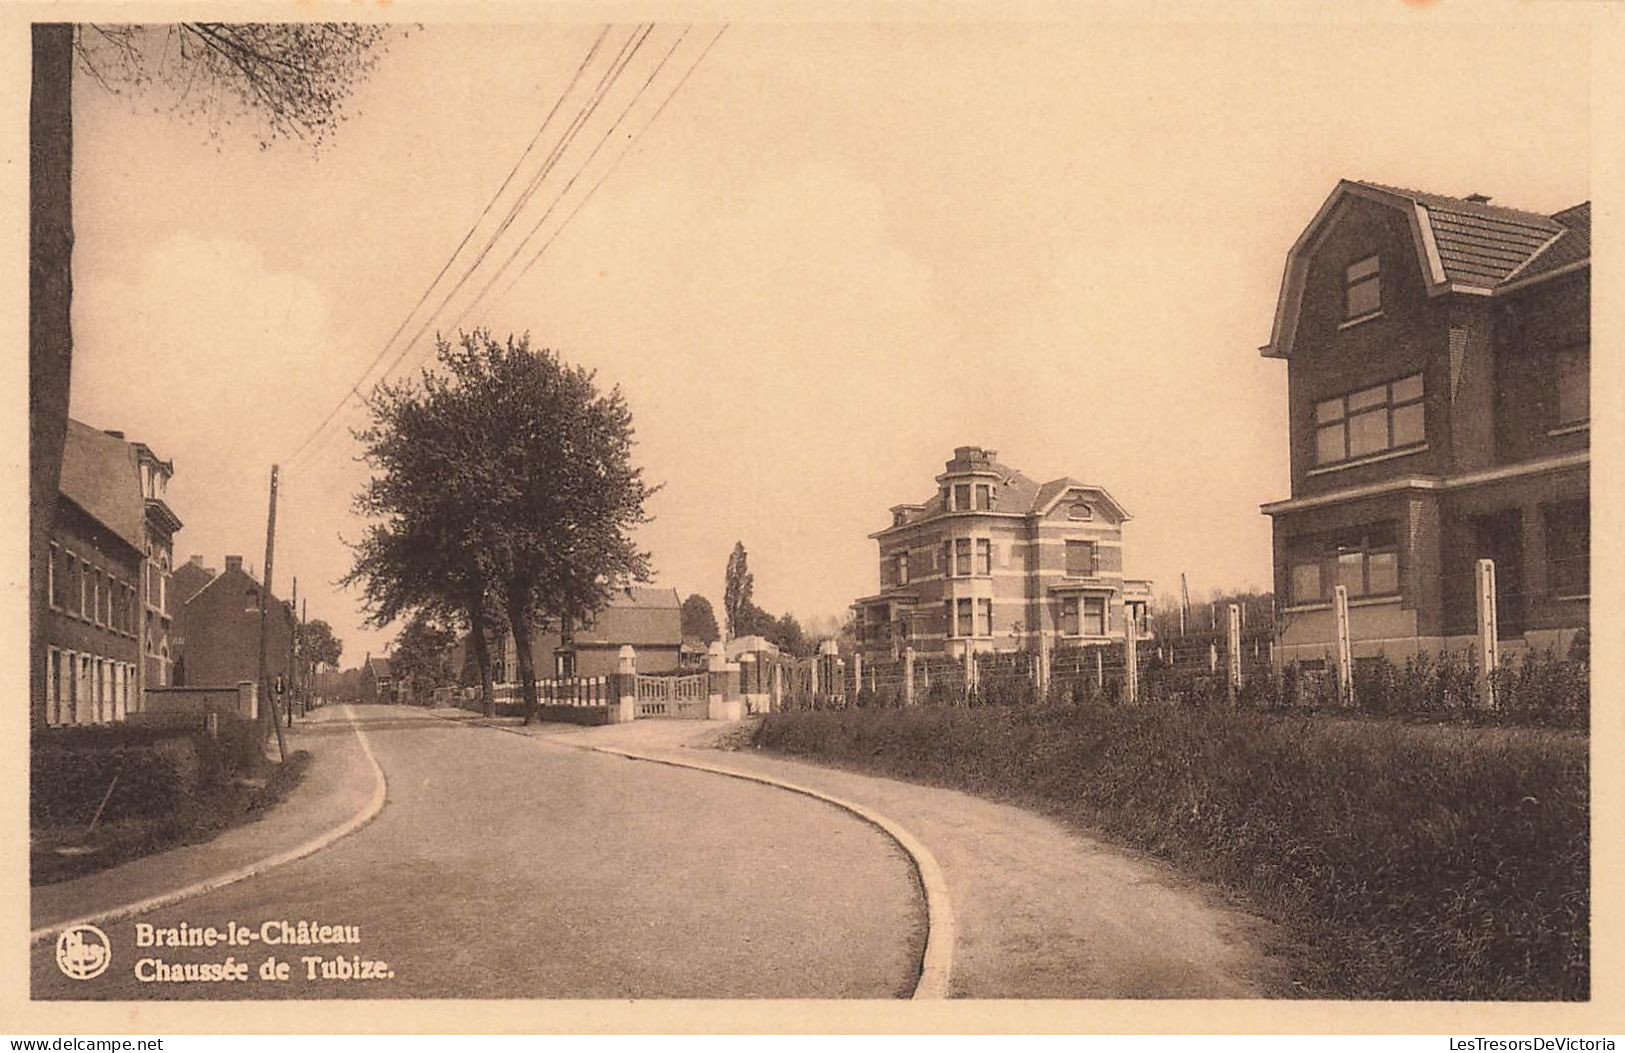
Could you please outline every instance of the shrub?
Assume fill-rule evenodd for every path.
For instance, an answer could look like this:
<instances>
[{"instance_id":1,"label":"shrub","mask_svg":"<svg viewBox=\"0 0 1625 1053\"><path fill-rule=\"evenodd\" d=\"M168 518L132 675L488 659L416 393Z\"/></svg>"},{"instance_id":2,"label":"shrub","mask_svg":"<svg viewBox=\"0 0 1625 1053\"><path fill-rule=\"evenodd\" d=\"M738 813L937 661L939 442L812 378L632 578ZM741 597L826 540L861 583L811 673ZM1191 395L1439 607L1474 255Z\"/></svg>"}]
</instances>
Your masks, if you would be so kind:
<instances>
[{"instance_id":1,"label":"shrub","mask_svg":"<svg viewBox=\"0 0 1625 1053\"><path fill-rule=\"evenodd\" d=\"M1017 801L1146 851L1237 892L1296 936L1289 950L1306 993L1366 998L1581 999L1588 997L1589 897L1588 750L1585 736L1563 731L1404 724L1396 721L1240 711L1044 706L990 707L964 713L920 707L847 713L770 714L754 735L759 746Z\"/></svg>"}]
</instances>

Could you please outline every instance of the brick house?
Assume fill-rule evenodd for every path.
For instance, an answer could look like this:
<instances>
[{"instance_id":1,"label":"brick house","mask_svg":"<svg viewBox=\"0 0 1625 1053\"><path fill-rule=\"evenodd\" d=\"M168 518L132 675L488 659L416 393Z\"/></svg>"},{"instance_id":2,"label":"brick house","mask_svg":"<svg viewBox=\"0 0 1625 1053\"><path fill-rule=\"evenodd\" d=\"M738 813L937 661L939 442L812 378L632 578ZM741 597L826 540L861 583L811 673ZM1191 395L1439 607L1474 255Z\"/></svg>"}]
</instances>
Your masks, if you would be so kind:
<instances>
[{"instance_id":1,"label":"brick house","mask_svg":"<svg viewBox=\"0 0 1625 1053\"><path fill-rule=\"evenodd\" d=\"M1274 578L1281 625L1277 661L1323 664L1334 644L1332 587L1342 583L1349 594L1351 644L1355 657L1404 657L1467 645L1475 618L1474 566L1480 557L1495 560L1500 635L1514 650L1527 644L1563 649L1589 618L1589 204L1547 215L1497 206L1481 195L1455 198L1347 180L1340 182L1289 253L1271 340L1261 353L1287 361L1292 496L1262 506L1273 522Z\"/></svg>"},{"instance_id":2,"label":"brick house","mask_svg":"<svg viewBox=\"0 0 1625 1053\"><path fill-rule=\"evenodd\" d=\"M361 671L361 701L368 703L391 703L397 701L397 692L388 657L373 658L369 655L365 658Z\"/></svg>"},{"instance_id":3,"label":"brick house","mask_svg":"<svg viewBox=\"0 0 1625 1053\"><path fill-rule=\"evenodd\" d=\"M243 681L259 682L260 600L261 583L244 568L242 556L227 555L223 572L215 573L203 566L201 557L195 556L175 574L175 588L182 595L176 627L176 686L205 687L228 687ZM290 674L290 650L295 624L291 606L271 595L267 623L267 672L273 678Z\"/></svg>"},{"instance_id":4,"label":"brick house","mask_svg":"<svg viewBox=\"0 0 1625 1053\"><path fill-rule=\"evenodd\" d=\"M633 585L615 590L605 608L561 631L555 627L532 633L533 667L538 678L607 676L616 673L620 646L630 644L636 651L639 672L665 672L678 670L682 664L681 602L675 589ZM519 675L516 652L511 634L503 633L490 649L494 683L517 682ZM453 666L462 670L463 684L478 684L478 674L467 648L461 645Z\"/></svg>"},{"instance_id":5,"label":"brick house","mask_svg":"<svg viewBox=\"0 0 1625 1053\"><path fill-rule=\"evenodd\" d=\"M70 419L65 440L57 518L49 549L45 697L36 701L46 725L116 722L140 709L143 690L168 684L171 650L168 578L174 536L182 523L164 502L164 492L174 468L143 444L127 442L121 432L100 430Z\"/></svg>"},{"instance_id":6,"label":"brick house","mask_svg":"<svg viewBox=\"0 0 1625 1053\"><path fill-rule=\"evenodd\" d=\"M956 449L944 472L936 477L937 491L928 502L892 506L891 525L869 536L879 543L880 592L854 602L859 648L869 657L895 657L906 645L921 653L1038 649L1043 646L1105 643L1123 639L1125 611L1134 617L1139 635L1145 635L1151 582L1124 578L1122 527L1130 515L1104 488L1065 477L1040 484L996 460L995 451L967 445Z\"/></svg>"}]
</instances>

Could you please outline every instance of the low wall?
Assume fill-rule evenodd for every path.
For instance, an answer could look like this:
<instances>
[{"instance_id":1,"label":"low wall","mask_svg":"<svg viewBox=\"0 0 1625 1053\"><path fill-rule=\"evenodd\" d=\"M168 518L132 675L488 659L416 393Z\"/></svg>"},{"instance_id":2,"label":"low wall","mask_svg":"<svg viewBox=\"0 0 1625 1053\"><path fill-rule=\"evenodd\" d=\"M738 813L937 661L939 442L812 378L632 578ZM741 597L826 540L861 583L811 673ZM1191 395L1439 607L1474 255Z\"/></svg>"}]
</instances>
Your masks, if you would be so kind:
<instances>
[{"instance_id":1,"label":"low wall","mask_svg":"<svg viewBox=\"0 0 1625 1053\"><path fill-rule=\"evenodd\" d=\"M247 719L254 717L251 693L245 693L234 687L179 687L146 689L143 693L141 711L127 715L130 723L168 724L201 721L210 710Z\"/></svg>"}]
</instances>

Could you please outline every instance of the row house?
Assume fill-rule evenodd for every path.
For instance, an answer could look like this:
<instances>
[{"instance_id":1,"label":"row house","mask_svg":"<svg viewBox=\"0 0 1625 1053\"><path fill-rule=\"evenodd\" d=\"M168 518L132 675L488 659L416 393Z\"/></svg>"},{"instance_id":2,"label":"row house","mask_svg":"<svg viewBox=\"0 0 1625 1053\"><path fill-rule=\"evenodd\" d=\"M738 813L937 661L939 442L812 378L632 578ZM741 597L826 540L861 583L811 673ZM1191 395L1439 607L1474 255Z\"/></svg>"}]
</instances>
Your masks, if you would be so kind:
<instances>
[{"instance_id":1,"label":"row house","mask_svg":"<svg viewBox=\"0 0 1625 1053\"><path fill-rule=\"evenodd\" d=\"M1465 647L1475 629L1476 561L1493 560L1502 646L1566 648L1589 614L1589 204L1548 215L1500 206L1481 194L1456 198L1346 179L1338 184L1289 253L1270 342L1261 353L1287 362L1291 494L1261 508L1272 518L1275 586L1281 616L1277 660L1322 666L1335 648L1333 588L1346 587L1353 655L1398 657Z\"/></svg>"},{"instance_id":2,"label":"row house","mask_svg":"<svg viewBox=\"0 0 1625 1053\"><path fill-rule=\"evenodd\" d=\"M617 588L598 612L571 620L565 627L553 623L531 633L532 664L537 678L601 677L617 673L620 647L630 644L637 653L638 669L648 672L674 671L684 667L680 598L675 589L635 585ZM489 647L494 683L516 682L519 678L518 653L511 633L503 632ZM453 661L465 685L478 684L479 677L465 636Z\"/></svg>"},{"instance_id":3,"label":"row house","mask_svg":"<svg viewBox=\"0 0 1625 1053\"><path fill-rule=\"evenodd\" d=\"M127 442L121 432L100 430L70 419L64 447L58 507L49 550L45 697L36 701L48 726L115 722L140 709L143 690L169 685L171 656L170 573L174 536L183 526L164 498L174 468L144 444Z\"/></svg>"},{"instance_id":4,"label":"row house","mask_svg":"<svg viewBox=\"0 0 1625 1053\"><path fill-rule=\"evenodd\" d=\"M262 585L237 554L224 557L224 569L218 572L204 565L203 557L195 555L175 571L173 586L178 598L178 614L175 632L175 684L190 687L231 687L245 681L258 683L261 629L260 605ZM290 682L293 669L292 650L297 623L292 606L273 595L269 596L266 623L267 672L273 681L280 677Z\"/></svg>"},{"instance_id":5,"label":"row house","mask_svg":"<svg viewBox=\"0 0 1625 1053\"><path fill-rule=\"evenodd\" d=\"M868 657L897 657L906 646L920 653L1039 649L1059 645L1103 644L1123 639L1126 619L1133 619L1139 635L1146 636L1151 582L1124 577L1123 526L1130 515L1104 488L1065 477L1040 484L998 461L994 450L968 446L956 448L929 502L892 506L891 525L869 536L878 542L880 591L853 604L860 648Z\"/></svg>"}]
</instances>

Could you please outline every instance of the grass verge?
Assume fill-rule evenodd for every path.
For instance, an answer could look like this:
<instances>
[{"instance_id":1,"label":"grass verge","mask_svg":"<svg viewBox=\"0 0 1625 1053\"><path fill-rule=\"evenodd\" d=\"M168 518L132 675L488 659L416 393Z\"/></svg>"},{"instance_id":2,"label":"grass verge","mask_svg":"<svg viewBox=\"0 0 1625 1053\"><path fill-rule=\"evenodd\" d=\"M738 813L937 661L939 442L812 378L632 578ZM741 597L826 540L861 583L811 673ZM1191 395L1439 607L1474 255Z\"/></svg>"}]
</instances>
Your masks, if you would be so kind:
<instances>
[{"instance_id":1,"label":"grass verge","mask_svg":"<svg viewBox=\"0 0 1625 1053\"><path fill-rule=\"evenodd\" d=\"M207 842L229 829L255 820L286 798L303 779L313 755L301 749L270 769L263 779L231 779L182 795L173 810L154 814L132 814L101 824L88 834L84 823L37 825L31 833L30 874L32 886L43 886L107 869L128 861L179 846Z\"/></svg>"},{"instance_id":2,"label":"grass verge","mask_svg":"<svg viewBox=\"0 0 1625 1053\"><path fill-rule=\"evenodd\" d=\"M1031 807L1093 834L1146 851L1231 892L1288 930L1295 991L1314 997L1409 999L1584 1000L1589 992L1588 740L1583 733L1545 729L1486 728L1214 710L1038 706L1028 707L861 709L770 714L756 731L755 745L783 753L951 788Z\"/></svg>"}]
</instances>

